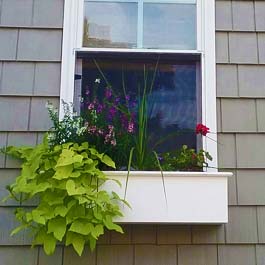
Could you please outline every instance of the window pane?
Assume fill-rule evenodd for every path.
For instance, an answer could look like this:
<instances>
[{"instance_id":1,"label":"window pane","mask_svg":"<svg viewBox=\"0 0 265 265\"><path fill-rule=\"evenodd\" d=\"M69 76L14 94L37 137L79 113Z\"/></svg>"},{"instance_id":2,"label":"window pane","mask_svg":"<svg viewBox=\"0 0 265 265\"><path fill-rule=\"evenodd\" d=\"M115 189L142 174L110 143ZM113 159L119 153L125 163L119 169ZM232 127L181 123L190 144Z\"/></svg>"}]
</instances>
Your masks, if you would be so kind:
<instances>
[{"instance_id":1,"label":"window pane","mask_svg":"<svg viewBox=\"0 0 265 265\"><path fill-rule=\"evenodd\" d=\"M123 3L101 2L89 2L85 1L84 31L83 42L83 47L111 47L128 48L132 48L136 47L137 39L137 3Z\"/></svg>"},{"instance_id":2,"label":"window pane","mask_svg":"<svg viewBox=\"0 0 265 265\"><path fill-rule=\"evenodd\" d=\"M196 49L196 4L167 4L145 3L144 6L144 27L143 44L144 48L178 49L185 50Z\"/></svg>"},{"instance_id":3,"label":"window pane","mask_svg":"<svg viewBox=\"0 0 265 265\"><path fill-rule=\"evenodd\" d=\"M144 84L144 75L147 79L148 103L148 130L149 140L148 145L151 150L155 150L160 153L175 150L185 144L192 148L196 149L198 145L195 129L197 122L200 122L198 113L200 113L200 75L198 70L199 64L199 58L192 58L184 57L180 60L174 55L160 55L159 63L157 54L133 54L120 54L116 55L104 54L95 56L91 55L83 59L82 82L82 97L83 99L81 113L88 111L90 103L95 101L104 106L106 87L111 87L113 98L107 104L115 104L115 99L124 100L124 88L132 103L132 110L137 118L138 105L143 94ZM151 92L150 91L153 78L154 78L154 85ZM100 84L94 82L97 79L101 79ZM157 70L155 70L157 62L158 62Z\"/></svg>"}]
</instances>

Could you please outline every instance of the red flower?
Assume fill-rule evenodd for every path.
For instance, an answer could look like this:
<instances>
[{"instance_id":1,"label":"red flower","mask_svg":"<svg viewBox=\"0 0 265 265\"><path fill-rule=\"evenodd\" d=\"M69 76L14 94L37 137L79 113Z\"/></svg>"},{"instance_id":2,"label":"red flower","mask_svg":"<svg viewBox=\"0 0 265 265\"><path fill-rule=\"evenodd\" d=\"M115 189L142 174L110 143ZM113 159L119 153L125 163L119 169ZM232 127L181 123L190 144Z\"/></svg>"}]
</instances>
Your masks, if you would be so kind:
<instances>
[{"instance_id":1,"label":"red flower","mask_svg":"<svg viewBox=\"0 0 265 265\"><path fill-rule=\"evenodd\" d=\"M196 129L196 134L200 134L204 136L206 136L210 129L204 125L202 124L197 124Z\"/></svg>"}]
</instances>

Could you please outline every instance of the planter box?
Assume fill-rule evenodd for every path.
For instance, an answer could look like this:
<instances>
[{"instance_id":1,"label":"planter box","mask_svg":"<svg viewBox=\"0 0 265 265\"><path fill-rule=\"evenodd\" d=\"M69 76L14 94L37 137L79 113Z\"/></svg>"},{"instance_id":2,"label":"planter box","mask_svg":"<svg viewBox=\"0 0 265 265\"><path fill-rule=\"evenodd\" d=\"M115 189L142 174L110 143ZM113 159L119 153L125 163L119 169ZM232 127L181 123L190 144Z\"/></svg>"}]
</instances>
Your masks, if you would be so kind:
<instances>
[{"instance_id":1,"label":"planter box","mask_svg":"<svg viewBox=\"0 0 265 265\"><path fill-rule=\"evenodd\" d=\"M148 171L144 172L138 171L131 171L129 178L126 199L130 204L132 209L126 206L122 206L124 217L115 220L119 223L180 223L219 224L228 222L228 178L233 173L223 172L163 172L165 184L165 194L161 173L157 171ZM122 187L121 187L109 180L105 185L104 188L110 191L115 191L122 198L124 198L126 180L127 176L127 171L108 171L104 173L110 178L121 181Z\"/></svg>"}]
</instances>

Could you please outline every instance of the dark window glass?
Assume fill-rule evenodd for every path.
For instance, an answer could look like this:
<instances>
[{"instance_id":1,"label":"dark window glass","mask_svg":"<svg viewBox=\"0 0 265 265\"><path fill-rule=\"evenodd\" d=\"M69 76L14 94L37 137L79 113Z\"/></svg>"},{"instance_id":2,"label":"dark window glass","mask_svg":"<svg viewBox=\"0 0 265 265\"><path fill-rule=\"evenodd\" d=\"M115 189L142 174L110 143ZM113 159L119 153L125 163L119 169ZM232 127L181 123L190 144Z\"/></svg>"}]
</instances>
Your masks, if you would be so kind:
<instances>
[{"instance_id":1,"label":"dark window glass","mask_svg":"<svg viewBox=\"0 0 265 265\"><path fill-rule=\"evenodd\" d=\"M82 58L82 85L81 96L83 100L81 104L81 113L85 113L91 103L95 97L100 101L105 97L107 87L111 86L114 95L121 100L125 100L124 91L131 102L131 111L136 112L136 117L139 102L144 92L144 86L148 95L148 122L149 148L161 152L173 150L185 144L192 148L198 149L199 144L196 135L194 131L197 123L200 122L201 109L200 66L200 57L193 55L158 54L128 53L117 53L113 54L107 53L87 53L78 56ZM100 83L95 83L96 79L100 79Z\"/></svg>"}]
</instances>

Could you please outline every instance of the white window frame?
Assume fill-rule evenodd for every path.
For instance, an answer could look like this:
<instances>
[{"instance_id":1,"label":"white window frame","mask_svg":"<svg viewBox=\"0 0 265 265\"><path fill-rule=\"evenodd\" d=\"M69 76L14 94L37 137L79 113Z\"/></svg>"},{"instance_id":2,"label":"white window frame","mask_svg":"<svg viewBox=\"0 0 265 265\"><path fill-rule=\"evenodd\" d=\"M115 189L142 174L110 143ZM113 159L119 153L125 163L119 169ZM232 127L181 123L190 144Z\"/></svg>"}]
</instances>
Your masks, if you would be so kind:
<instances>
[{"instance_id":1,"label":"white window frame","mask_svg":"<svg viewBox=\"0 0 265 265\"><path fill-rule=\"evenodd\" d=\"M209 161L209 167L206 171L217 171L218 164L217 151L217 134L216 99L216 73L215 50L215 0L197 0L197 50L185 50L129 49L95 48L82 48L83 29L84 9L84 0L65 0L64 11L63 39L62 52L61 82L60 97L60 102L73 102L74 94L74 82L76 51L108 51L113 52L117 51L122 52L148 52L171 53L194 53L201 54L202 74L202 123L211 129L210 138L203 136L203 148L209 152L213 156L213 161ZM184 2L181 0L169 0L163 1L159 0L159 3L164 2L169 3ZM60 106L60 117L63 117L63 108ZM194 0L183 0L186 2L194 3ZM154 3L156 0L152 0Z\"/></svg>"}]
</instances>

